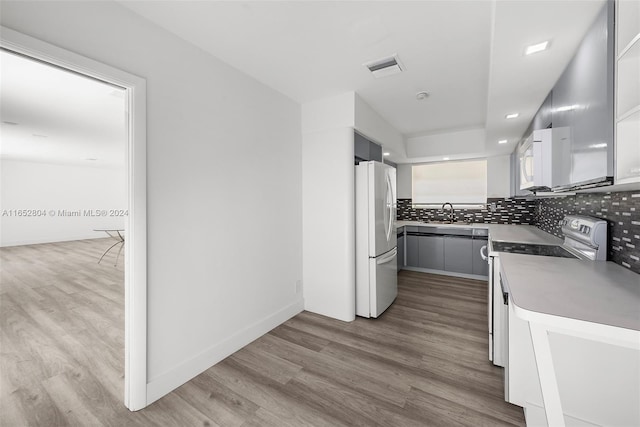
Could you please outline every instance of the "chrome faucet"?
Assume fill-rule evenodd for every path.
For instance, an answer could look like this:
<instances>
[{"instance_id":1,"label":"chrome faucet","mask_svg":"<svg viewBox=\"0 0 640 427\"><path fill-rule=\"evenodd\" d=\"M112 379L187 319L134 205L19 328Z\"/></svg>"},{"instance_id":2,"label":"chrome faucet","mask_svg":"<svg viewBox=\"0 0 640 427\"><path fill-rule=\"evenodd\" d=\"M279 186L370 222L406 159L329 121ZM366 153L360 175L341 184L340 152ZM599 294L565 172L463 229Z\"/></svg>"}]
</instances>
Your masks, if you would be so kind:
<instances>
[{"instance_id":1,"label":"chrome faucet","mask_svg":"<svg viewBox=\"0 0 640 427\"><path fill-rule=\"evenodd\" d=\"M454 222L454 209L453 205L449 202L447 202L442 205L442 210L444 214L445 210L445 206L449 205L450 209L449 214L449 222L452 223Z\"/></svg>"}]
</instances>

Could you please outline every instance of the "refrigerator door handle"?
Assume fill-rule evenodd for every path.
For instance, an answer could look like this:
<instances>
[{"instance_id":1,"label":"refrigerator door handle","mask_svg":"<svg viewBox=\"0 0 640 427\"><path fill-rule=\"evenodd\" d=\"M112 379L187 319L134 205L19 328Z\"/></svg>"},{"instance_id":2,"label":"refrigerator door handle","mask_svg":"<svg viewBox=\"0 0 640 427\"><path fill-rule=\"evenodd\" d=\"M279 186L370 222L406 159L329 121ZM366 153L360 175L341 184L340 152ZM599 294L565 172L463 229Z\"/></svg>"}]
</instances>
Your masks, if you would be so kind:
<instances>
[{"instance_id":1,"label":"refrigerator door handle","mask_svg":"<svg viewBox=\"0 0 640 427\"><path fill-rule=\"evenodd\" d=\"M386 202L388 211L387 216L388 214L388 218L387 229L387 241L390 241L391 237L391 234L394 222L393 213L393 190L391 180L389 174L386 174L387 193L386 198Z\"/></svg>"},{"instance_id":2,"label":"refrigerator door handle","mask_svg":"<svg viewBox=\"0 0 640 427\"><path fill-rule=\"evenodd\" d=\"M390 251L386 254L377 258L376 260L376 264L379 265L385 264L394 260L397 254L397 247Z\"/></svg>"}]
</instances>

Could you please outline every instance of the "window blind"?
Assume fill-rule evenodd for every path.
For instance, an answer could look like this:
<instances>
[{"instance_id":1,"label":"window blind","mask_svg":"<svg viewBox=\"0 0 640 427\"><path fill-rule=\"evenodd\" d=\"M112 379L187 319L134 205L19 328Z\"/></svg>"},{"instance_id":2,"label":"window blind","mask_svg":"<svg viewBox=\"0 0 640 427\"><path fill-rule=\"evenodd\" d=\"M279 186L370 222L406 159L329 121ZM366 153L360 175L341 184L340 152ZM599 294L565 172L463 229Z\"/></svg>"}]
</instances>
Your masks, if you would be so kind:
<instances>
[{"instance_id":1,"label":"window blind","mask_svg":"<svg viewBox=\"0 0 640 427\"><path fill-rule=\"evenodd\" d=\"M446 202L454 204L485 204L487 196L487 164L486 159L478 160L424 164L412 166L412 194L413 204L420 205L440 205Z\"/></svg>"}]
</instances>

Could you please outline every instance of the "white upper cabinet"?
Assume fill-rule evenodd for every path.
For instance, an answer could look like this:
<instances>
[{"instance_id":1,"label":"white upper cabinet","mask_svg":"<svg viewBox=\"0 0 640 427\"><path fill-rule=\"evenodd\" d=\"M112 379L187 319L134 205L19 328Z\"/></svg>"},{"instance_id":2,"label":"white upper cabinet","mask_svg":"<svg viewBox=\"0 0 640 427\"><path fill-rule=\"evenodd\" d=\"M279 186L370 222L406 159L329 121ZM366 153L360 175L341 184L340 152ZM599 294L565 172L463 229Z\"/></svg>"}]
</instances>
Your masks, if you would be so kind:
<instances>
[{"instance_id":1,"label":"white upper cabinet","mask_svg":"<svg viewBox=\"0 0 640 427\"><path fill-rule=\"evenodd\" d=\"M616 165L615 184L640 183L640 2L636 0L617 0L616 5L616 76L615 131Z\"/></svg>"}]
</instances>

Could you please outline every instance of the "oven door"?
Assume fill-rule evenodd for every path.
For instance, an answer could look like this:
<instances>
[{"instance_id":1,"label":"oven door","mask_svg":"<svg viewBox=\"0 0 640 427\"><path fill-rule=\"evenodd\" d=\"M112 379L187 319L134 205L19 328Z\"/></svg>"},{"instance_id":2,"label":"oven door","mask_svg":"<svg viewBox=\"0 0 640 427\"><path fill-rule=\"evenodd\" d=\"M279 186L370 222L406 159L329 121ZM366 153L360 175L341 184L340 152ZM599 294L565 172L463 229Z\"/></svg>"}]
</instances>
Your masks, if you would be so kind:
<instances>
[{"instance_id":1,"label":"oven door","mask_svg":"<svg viewBox=\"0 0 640 427\"><path fill-rule=\"evenodd\" d=\"M501 306L501 310L503 313L502 338L502 357L504 370L504 374L503 378L504 382L504 395L505 401L512 403L510 390L509 361L509 296L502 285L502 280L500 277L500 282L502 290L503 305Z\"/></svg>"},{"instance_id":2,"label":"oven door","mask_svg":"<svg viewBox=\"0 0 640 427\"><path fill-rule=\"evenodd\" d=\"M488 289L488 317L489 347L489 360L493 362L493 349L494 345L493 340L493 319L494 315L493 310L493 287L494 265L494 259L497 258L493 256L489 256L488 259L489 268Z\"/></svg>"},{"instance_id":3,"label":"oven door","mask_svg":"<svg viewBox=\"0 0 640 427\"><path fill-rule=\"evenodd\" d=\"M506 325L508 313L507 308L509 307L505 303L503 287L501 282L500 271L500 258L495 256L493 268L493 298L492 302L493 316L493 364L497 366L504 367L506 362L506 339L505 335L506 331Z\"/></svg>"}]
</instances>

